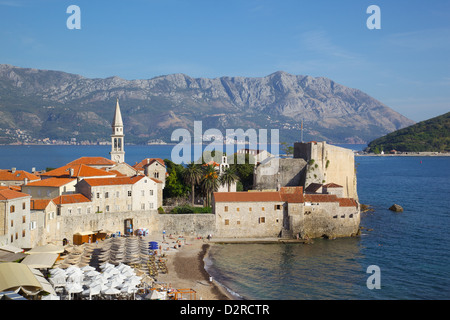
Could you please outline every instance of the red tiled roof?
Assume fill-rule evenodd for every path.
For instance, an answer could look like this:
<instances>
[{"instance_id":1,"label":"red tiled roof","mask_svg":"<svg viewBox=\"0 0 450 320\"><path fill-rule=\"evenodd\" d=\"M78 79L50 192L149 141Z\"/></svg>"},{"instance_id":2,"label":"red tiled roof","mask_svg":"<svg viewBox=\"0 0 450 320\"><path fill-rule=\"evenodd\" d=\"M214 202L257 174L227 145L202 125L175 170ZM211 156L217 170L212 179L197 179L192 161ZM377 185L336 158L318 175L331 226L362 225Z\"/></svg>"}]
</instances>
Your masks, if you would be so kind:
<instances>
[{"instance_id":1,"label":"red tiled roof","mask_svg":"<svg viewBox=\"0 0 450 320\"><path fill-rule=\"evenodd\" d=\"M357 207L357 203L354 199L350 198L340 198L338 199L339 203L339 206L342 207Z\"/></svg>"},{"instance_id":2,"label":"red tiled roof","mask_svg":"<svg viewBox=\"0 0 450 320\"><path fill-rule=\"evenodd\" d=\"M13 173L12 174L12 170L2 169L0 169L0 181L22 181L26 178L30 181L35 181L41 179L39 177L33 174L27 172L23 170L17 170Z\"/></svg>"},{"instance_id":3,"label":"red tiled roof","mask_svg":"<svg viewBox=\"0 0 450 320\"><path fill-rule=\"evenodd\" d=\"M30 199L30 209L33 210L44 210L52 200L48 199Z\"/></svg>"},{"instance_id":4,"label":"red tiled roof","mask_svg":"<svg viewBox=\"0 0 450 320\"><path fill-rule=\"evenodd\" d=\"M153 163L156 161L160 163L161 165L165 166L164 160L163 160L159 158L146 158L141 161L142 162L137 163L134 165L132 167L138 170L144 170L144 167Z\"/></svg>"},{"instance_id":5,"label":"red tiled roof","mask_svg":"<svg viewBox=\"0 0 450 320\"><path fill-rule=\"evenodd\" d=\"M156 182L157 183L164 183L162 181L155 178L149 178L152 180Z\"/></svg>"},{"instance_id":6,"label":"red tiled roof","mask_svg":"<svg viewBox=\"0 0 450 320\"><path fill-rule=\"evenodd\" d=\"M326 194L305 194L304 196L304 200L307 202L338 202L338 199L336 195Z\"/></svg>"},{"instance_id":7,"label":"red tiled roof","mask_svg":"<svg viewBox=\"0 0 450 320\"><path fill-rule=\"evenodd\" d=\"M303 187L299 186L301 187L281 187L280 190L281 197L283 201L290 203L302 203L304 202L303 191Z\"/></svg>"},{"instance_id":8,"label":"red tiled roof","mask_svg":"<svg viewBox=\"0 0 450 320\"><path fill-rule=\"evenodd\" d=\"M112 185L121 185L134 184L144 178L144 176L135 176L131 177L126 177L106 178L94 178L82 180L84 181L91 186Z\"/></svg>"},{"instance_id":9,"label":"red tiled roof","mask_svg":"<svg viewBox=\"0 0 450 320\"><path fill-rule=\"evenodd\" d=\"M41 176L54 177L84 177L84 178L100 176L106 176L115 177L115 173L110 173L100 169L95 168L82 164L76 164L74 165L67 165L50 171L45 173L41 174ZM70 169L73 169L73 174L74 175L70 176Z\"/></svg>"},{"instance_id":10,"label":"red tiled roof","mask_svg":"<svg viewBox=\"0 0 450 320\"><path fill-rule=\"evenodd\" d=\"M27 197L30 195L20 192L9 189L3 189L5 190L0 190L0 200L8 200L25 197Z\"/></svg>"},{"instance_id":11,"label":"red tiled roof","mask_svg":"<svg viewBox=\"0 0 450 320\"><path fill-rule=\"evenodd\" d=\"M316 191L322 187L322 184L316 183L312 183L310 184L305 188L305 192L318 192Z\"/></svg>"},{"instance_id":12,"label":"red tiled roof","mask_svg":"<svg viewBox=\"0 0 450 320\"><path fill-rule=\"evenodd\" d=\"M342 188L344 187L335 183L329 183L324 185L323 186L323 187L328 188Z\"/></svg>"},{"instance_id":13,"label":"red tiled roof","mask_svg":"<svg viewBox=\"0 0 450 320\"><path fill-rule=\"evenodd\" d=\"M49 178L29 183L25 186L36 186L55 187L60 187L74 181L76 181L76 179L72 178L63 178L51 177L53 178Z\"/></svg>"},{"instance_id":14,"label":"red tiled roof","mask_svg":"<svg viewBox=\"0 0 450 320\"><path fill-rule=\"evenodd\" d=\"M52 200L54 203L58 205L63 204L76 203L91 202L88 198L81 194L65 194L67 195L62 195L57 197Z\"/></svg>"},{"instance_id":15,"label":"red tiled roof","mask_svg":"<svg viewBox=\"0 0 450 320\"><path fill-rule=\"evenodd\" d=\"M280 192L273 192L255 191L253 192L216 192L212 195L214 195L215 202L283 202L281 197Z\"/></svg>"},{"instance_id":16,"label":"red tiled roof","mask_svg":"<svg viewBox=\"0 0 450 320\"><path fill-rule=\"evenodd\" d=\"M90 165L114 165L117 163L113 161L103 157L81 157L67 164L70 165L75 165L79 164Z\"/></svg>"}]
</instances>

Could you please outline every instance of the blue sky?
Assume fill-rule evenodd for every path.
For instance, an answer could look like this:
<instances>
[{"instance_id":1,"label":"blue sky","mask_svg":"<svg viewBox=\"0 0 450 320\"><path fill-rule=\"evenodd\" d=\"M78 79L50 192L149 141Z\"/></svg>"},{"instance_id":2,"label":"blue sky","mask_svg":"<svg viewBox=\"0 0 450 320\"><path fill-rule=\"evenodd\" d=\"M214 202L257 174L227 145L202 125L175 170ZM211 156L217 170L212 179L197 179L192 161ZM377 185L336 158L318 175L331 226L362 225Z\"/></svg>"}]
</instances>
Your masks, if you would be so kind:
<instances>
[{"instance_id":1,"label":"blue sky","mask_svg":"<svg viewBox=\"0 0 450 320\"><path fill-rule=\"evenodd\" d=\"M448 112L450 107L450 1L442 0L419 1L415 0L373 1L357 0L326 1L280 0L130 0L126 1L38 0L0 0L0 62L17 66L70 72L92 78L103 78L116 75L126 79L147 79L164 74L183 73L193 77L247 76L252 77L263 77L279 70L298 75L324 76L349 87L360 89L395 110L415 121L420 121ZM65 12L69 5L78 5L81 10L81 30L68 30L66 21L70 15ZM373 4L381 8L381 30L369 30L365 23L370 16L365 10Z\"/></svg>"}]
</instances>

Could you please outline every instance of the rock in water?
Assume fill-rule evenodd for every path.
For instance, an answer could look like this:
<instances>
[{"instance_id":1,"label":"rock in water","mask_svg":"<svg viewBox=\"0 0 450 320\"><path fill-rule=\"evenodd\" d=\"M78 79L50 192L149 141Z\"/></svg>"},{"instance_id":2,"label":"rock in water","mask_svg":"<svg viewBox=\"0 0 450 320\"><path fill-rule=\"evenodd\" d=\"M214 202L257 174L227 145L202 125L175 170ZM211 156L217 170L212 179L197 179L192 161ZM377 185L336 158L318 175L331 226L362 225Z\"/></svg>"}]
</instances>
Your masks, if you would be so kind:
<instances>
[{"instance_id":1,"label":"rock in water","mask_svg":"<svg viewBox=\"0 0 450 320\"><path fill-rule=\"evenodd\" d=\"M404 211L402 207L401 206L397 204L394 204L388 209L395 212L402 212Z\"/></svg>"}]
</instances>

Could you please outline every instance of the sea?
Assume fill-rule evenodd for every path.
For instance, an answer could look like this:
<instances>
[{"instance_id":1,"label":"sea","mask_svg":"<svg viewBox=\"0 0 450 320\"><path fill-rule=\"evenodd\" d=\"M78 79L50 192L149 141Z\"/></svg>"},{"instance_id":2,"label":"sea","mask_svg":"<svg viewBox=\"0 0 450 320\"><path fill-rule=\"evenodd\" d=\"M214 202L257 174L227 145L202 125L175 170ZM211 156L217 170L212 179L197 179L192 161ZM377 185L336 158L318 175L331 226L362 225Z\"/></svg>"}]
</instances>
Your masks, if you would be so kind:
<instances>
[{"instance_id":1,"label":"sea","mask_svg":"<svg viewBox=\"0 0 450 320\"><path fill-rule=\"evenodd\" d=\"M360 237L329 240L316 238L312 244L216 244L212 246L205 261L208 273L238 299L250 300L450 300L450 157L402 156L377 157L367 156L356 156L356 161L358 195L361 203L369 205L372 210L361 214L361 225L364 229ZM109 158L110 146L49 145L45 146L0 146L0 168L5 169L14 167L20 170L42 170L48 167L59 167L82 156L101 156ZM147 157L171 159L173 145L151 145L147 146L126 146L126 161L131 165ZM387 209L394 203L403 206L404 212L394 212ZM365 145L339 145L355 150L362 150Z\"/></svg>"}]
</instances>

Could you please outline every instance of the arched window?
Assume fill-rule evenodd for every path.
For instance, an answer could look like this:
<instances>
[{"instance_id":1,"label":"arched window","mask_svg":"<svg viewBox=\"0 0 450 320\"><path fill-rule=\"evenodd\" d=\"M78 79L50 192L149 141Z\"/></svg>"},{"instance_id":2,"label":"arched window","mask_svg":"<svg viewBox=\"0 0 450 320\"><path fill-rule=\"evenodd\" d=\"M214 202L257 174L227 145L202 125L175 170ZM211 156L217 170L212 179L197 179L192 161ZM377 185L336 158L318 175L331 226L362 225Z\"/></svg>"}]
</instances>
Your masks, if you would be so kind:
<instances>
[{"instance_id":1,"label":"arched window","mask_svg":"<svg viewBox=\"0 0 450 320\"><path fill-rule=\"evenodd\" d=\"M10 207L10 213L14 213L15 211L15 207L16 206L12 205Z\"/></svg>"}]
</instances>

